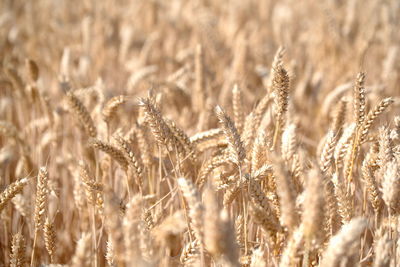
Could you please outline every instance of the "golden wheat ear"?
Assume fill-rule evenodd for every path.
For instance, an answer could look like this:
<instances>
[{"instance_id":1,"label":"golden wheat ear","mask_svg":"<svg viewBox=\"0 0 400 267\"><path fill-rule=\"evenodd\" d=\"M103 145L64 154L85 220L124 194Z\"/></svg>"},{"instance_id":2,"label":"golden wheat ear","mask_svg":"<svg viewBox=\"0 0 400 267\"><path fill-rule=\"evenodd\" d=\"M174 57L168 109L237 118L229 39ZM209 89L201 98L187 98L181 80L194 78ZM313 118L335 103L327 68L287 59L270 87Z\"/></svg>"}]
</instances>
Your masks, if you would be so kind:
<instances>
[{"instance_id":1,"label":"golden wheat ear","mask_svg":"<svg viewBox=\"0 0 400 267\"><path fill-rule=\"evenodd\" d=\"M38 174L37 179L36 195L35 208L35 213L34 217L35 221L35 230L36 232L42 229L43 229L45 216L45 212L47 211L48 191L48 184L49 176L48 171L46 167L41 167Z\"/></svg>"},{"instance_id":2,"label":"golden wheat ear","mask_svg":"<svg viewBox=\"0 0 400 267\"><path fill-rule=\"evenodd\" d=\"M296 202L297 194L294 183L288 170L283 161L280 161L275 164L274 168L276 176L277 190L279 198L280 203L281 215L281 220L282 224L288 228L292 232L298 226L300 221L298 211L296 208Z\"/></svg>"},{"instance_id":3,"label":"golden wheat ear","mask_svg":"<svg viewBox=\"0 0 400 267\"><path fill-rule=\"evenodd\" d=\"M391 161L389 162L385 162L385 166L384 171L382 185L382 198L389 212L389 216L398 214L399 210L399 200L400 182L398 178L399 176L399 164L395 161Z\"/></svg>"},{"instance_id":4,"label":"golden wheat ear","mask_svg":"<svg viewBox=\"0 0 400 267\"><path fill-rule=\"evenodd\" d=\"M26 254L26 249L25 240L21 233L22 232L19 232L12 236L11 250L10 259L10 266L13 267L17 267L24 266L26 263L26 257L25 252Z\"/></svg>"},{"instance_id":5,"label":"golden wheat ear","mask_svg":"<svg viewBox=\"0 0 400 267\"><path fill-rule=\"evenodd\" d=\"M91 235L87 233L83 233L77 243L74 255L72 257L72 261L71 261L73 266L90 266L91 262L91 257L89 253L86 252L91 250L90 249L91 245L90 246L91 239Z\"/></svg>"},{"instance_id":6,"label":"golden wheat ear","mask_svg":"<svg viewBox=\"0 0 400 267\"><path fill-rule=\"evenodd\" d=\"M243 163L246 156L246 153L242 143L240 135L232 120L219 105L215 109L216 114L220 122L222 128L228 141L230 151L231 151L230 155L230 159L232 162L240 167Z\"/></svg>"},{"instance_id":7,"label":"golden wheat ear","mask_svg":"<svg viewBox=\"0 0 400 267\"><path fill-rule=\"evenodd\" d=\"M366 113L366 100L364 84L365 78L365 73L361 72L357 74L357 76L354 87L353 106L354 112L354 116L357 126L357 128L361 126L365 119Z\"/></svg>"},{"instance_id":8,"label":"golden wheat ear","mask_svg":"<svg viewBox=\"0 0 400 267\"><path fill-rule=\"evenodd\" d=\"M7 186L5 190L0 194L0 212L4 209L8 202L9 203L17 194L21 193L24 187L28 182L28 178L23 178L19 180L18 180L11 184Z\"/></svg>"},{"instance_id":9,"label":"golden wheat ear","mask_svg":"<svg viewBox=\"0 0 400 267\"><path fill-rule=\"evenodd\" d=\"M54 228L54 224L50 221L48 217L47 216L44 226L44 232L45 246L48 253L50 257L50 262L52 263L54 262L56 242L56 233Z\"/></svg>"},{"instance_id":10,"label":"golden wheat ear","mask_svg":"<svg viewBox=\"0 0 400 267\"><path fill-rule=\"evenodd\" d=\"M107 101L102 111L103 120L107 123L109 123L115 116L115 114L118 108L119 107L125 103L127 99L127 97L123 95L119 95L114 97L113 97Z\"/></svg>"},{"instance_id":11,"label":"golden wheat ear","mask_svg":"<svg viewBox=\"0 0 400 267\"><path fill-rule=\"evenodd\" d=\"M294 266L296 266L300 261L301 256L299 255L304 242L304 238L303 225L301 225L297 228L296 228L290 237L284 250L283 250L281 258L280 257L279 267Z\"/></svg>"},{"instance_id":12,"label":"golden wheat ear","mask_svg":"<svg viewBox=\"0 0 400 267\"><path fill-rule=\"evenodd\" d=\"M171 138L172 134L170 129L164 120L159 109L153 102L150 98L139 98L139 105L144 111L146 115L146 120L157 142L162 145L165 145L167 148L171 146Z\"/></svg>"},{"instance_id":13,"label":"golden wheat ear","mask_svg":"<svg viewBox=\"0 0 400 267\"><path fill-rule=\"evenodd\" d=\"M374 242L375 244L374 250L375 254L374 265L372 266L390 266L391 258L391 252L393 249L394 244L393 240L391 240L388 233L381 233L384 231L382 231L376 235L375 239L377 239L378 240Z\"/></svg>"},{"instance_id":14,"label":"golden wheat ear","mask_svg":"<svg viewBox=\"0 0 400 267\"><path fill-rule=\"evenodd\" d=\"M104 142L100 140L94 138L89 140L89 145L96 149L100 150L109 155L120 164L120 165L125 171L128 167L128 161L121 150L114 146L110 144Z\"/></svg>"},{"instance_id":15,"label":"golden wheat ear","mask_svg":"<svg viewBox=\"0 0 400 267\"><path fill-rule=\"evenodd\" d=\"M240 88L236 83L233 87L232 92L232 105L234 116L234 121L239 133L242 133L243 129L244 121L244 116L243 105L242 92Z\"/></svg>"},{"instance_id":16,"label":"golden wheat ear","mask_svg":"<svg viewBox=\"0 0 400 267\"><path fill-rule=\"evenodd\" d=\"M196 238L201 245L204 241L204 230L203 226L204 208L198 191L194 184L189 180L185 178L180 178L177 180L179 188L182 192L183 196L188 204L188 212L190 219L191 224Z\"/></svg>"},{"instance_id":17,"label":"golden wheat ear","mask_svg":"<svg viewBox=\"0 0 400 267\"><path fill-rule=\"evenodd\" d=\"M123 154L124 154L128 162L128 164L132 169L135 173L136 177L140 180L139 181L141 185L143 182L143 169L144 169L141 162L140 163L139 157L137 157L131 149L127 141L121 136L115 136L114 138Z\"/></svg>"},{"instance_id":18,"label":"golden wheat ear","mask_svg":"<svg viewBox=\"0 0 400 267\"><path fill-rule=\"evenodd\" d=\"M323 233L323 229L321 229L324 221L325 207L325 203L326 203L322 188L324 187L321 173L317 170L313 169L308 174L307 185L306 185L302 219L303 229L305 241L308 246L311 246L311 244L320 244Z\"/></svg>"},{"instance_id":19,"label":"golden wheat ear","mask_svg":"<svg viewBox=\"0 0 400 267\"><path fill-rule=\"evenodd\" d=\"M339 102L336 106L336 110L335 110L333 119L332 124L332 130L336 133L341 133L341 130L342 132L346 120L347 110L347 102L348 104L347 98L343 97L342 97Z\"/></svg>"},{"instance_id":20,"label":"golden wheat ear","mask_svg":"<svg viewBox=\"0 0 400 267\"><path fill-rule=\"evenodd\" d=\"M363 124L360 129L359 142L360 143L362 143L366 141L368 134L373 123L394 101L391 97L384 99L373 108L368 114L363 123Z\"/></svg>"},{"instance_id":21,"label":"golden wheat ear","mask_svg":"<svg viewBox=\"0 0 400 267\"><path fill-rule=\"evenodd\" d=\"M281 130L284 124L285 120L285 114L287 113L289 100L289 77L287 72L280 63L274 68L274 74L272 84L272 89L275 94L275 112L276 116L274 136L273 140L272 147L273 149L280 138Z\"/></svg>"},{"instance_id":22,"label":"golden wheat ear","mask_svg":"<svg viewBox=\"0 0 400 267\"><path fill-rule=\"evenodd\" d=\"M381 191L379 189L378 183L375 176L374 169L374 160L372 152L370 152L365 159L362 164L361 170L363 179L367 188L369 199L373 208L375 212L375 217L379 219L382 211L383 203Z\"/></svg>"},{"instance_id":23,"label":"golden wheat ear","mask_svg":"<svg viewBox=\"0 0 400 267\"><path fill-rule=\"evenodd\" d=\"M252 177L250 177L248 191L251 199L250 206L250 213L253 217L254 221L262 227L265 231L274 233L275 232L279 232L283 230L278 218L277 212L275 208L267 197L263 191L261 186L259 182Z\"/></svg>"},{"instance_id":24,"label":"golden wheat ear","mask_svg":"<svg viewBox=\"0 0 400 267\"><path fill-rule=\"evenodd\" d=\"M91 117L90 113L80 100L76 97L72 91L67 91L66 93L66 97L69 109L73 112L78 120L83 126L88 136L94 138L97 134L97 130Z\"/></svg>"},{"instance_id":25,"label":"golden wheat ear","mask_svg":"<svg viewBox=\"0 0 400 267\"><path fill-rule=\"evenodd\" d=\"M334 266L340 266L344 262L354 261L353 255L357 255L357 245L359 245L359 240L360 236L364 231L367 227L367 221L363 218L355 218L345 225L343 227L330 241L329 244L322 257L321 266L333 267Z\"/></svg>"}]
</instances>

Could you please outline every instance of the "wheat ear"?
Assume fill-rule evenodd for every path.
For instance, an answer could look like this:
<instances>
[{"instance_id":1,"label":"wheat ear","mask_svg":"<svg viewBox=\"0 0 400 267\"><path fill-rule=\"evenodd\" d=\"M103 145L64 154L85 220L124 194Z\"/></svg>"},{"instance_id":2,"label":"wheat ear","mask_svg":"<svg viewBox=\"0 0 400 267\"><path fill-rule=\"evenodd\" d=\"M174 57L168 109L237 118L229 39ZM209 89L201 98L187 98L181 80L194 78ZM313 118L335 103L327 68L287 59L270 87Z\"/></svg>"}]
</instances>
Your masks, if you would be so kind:
<instances>
[{"instance_id":1,"label":"wheat ear","mask_svg":"<svg viewBox=\"0 0 400 267\"><path fill-rule=\"evenodd\" d=\"M373 171L371 166L370 159L371 155L368 155L366 159L363 161L361 169L362 173L363 180L365 181L369 197L369 199L378 219L380 217L381 211L383 203L382 197Z\"/></svg>"},{"instance_id":2,"label":"wheat ear","mask_svg":"<svg viewBox=\"0 0 400 267\"><path fill-rule=\"evenodd\" d=\"M48 172L46 167L41 167L38 174L37 178L36 197L35 203L34 224L35 222L34 228L35 230L34 235L34 239L32 248L31 263L32 267L34 263L34 256L36 244L38 233L43 227L44 221L44 217L47 209L48 189L48 178L49 180Z\"/></svg>"},{"instance_id":3,"label":"wheat ear","mask_svg":"<svg viewBox=\"0 0 400 267\"><path fill-rule=\"evenodd\" d=\"M6 204L18 194L21 193L24 187L28 182L28 180L27 178L23 178L19 180L18 180L7 186L7 187L0 195L0 212L5 208Z\"/></svg>"},{"instance_id":4,"label":"wheat ear","mask_svg":"<svg viewBox=\"0 0 400 267\"><path fill-rule=\"evenodd\" d=\"M109 239L106 244L106 252L105 256L107 263L109 267L115 267L115 258L113 244L111 240L112 239Z\"/></svg>"},{"instance_id":5,"label":"wheat ear","mask_svg":"<svg viewBox=\"0 0 400 267\"><path fill-rule=\"evenodd\" d=\"M252 148L251 155L251 171L252 175L256 171L264 164L267 159L267 153L266 148L268 147L268 143L269 141L265 130L263 129L259 129Z\"/></svg>"},{"instance_id":6,"label":"wheat ear","mask_svg":"<svg viewBox=\"0 0 400 267\"><path fill-rule=\"evenodd\" d=\"M124 138L120 136L119 136L114 137L114 138L118 144L120 149L123 153L124 154L126 159L127 159L128 165L131 170L134 174L138 181L140 188L143 188L143 182L144 178L143 169L144 171L143 165L140 161L138 157L134 154L130 147L128 143ZM128 189L129 191L129 187L128 185Z\"/></svg>"},{"instance_id":7,"label":"wheat ear","mask_svg":"<svg viewBox=\"0 0 400 267\"><path fill-rule=\"evenodd\" d=\"M292 159L295 154L298 147L298 144L296 138L296 125L292 123L289 123L285 128L282 135L282 141L281 150L282 156L287 163L288 161Z\"/></svg>"},{"instance_id":8,"label":"wheat ear","mask_svg":"<svg viewBox=\"0 0 400 267\"><path fill-rule=\"evenodd\" d=\"M342 219L342 223L344 224L348 223L351 219L353 214L353 203L351 197L349 194L346 189L346 185L339 178L339 176L336 172L332 177L332 181L334 185L334 190L338 205L338 212Z\"/></svg>"},{"instance_id":9,"label":"wheat ear","mask_svg":"<svg viewBox=\"0 0 400 267\"><path fill-rule=\"evenodd\" d=\"M230 160L234 163L240 167L243 163L243 161L246 157L245 150L242 143L241 138L237 129L234 123L228 115L223 111L221 107L217 106L215 110L218 118L227 138L229 146L230 152Z\"/></svg>"},{"instance_id":10,"label":"wheat ear","mask_svg":"<svg viewBox=\"0 0 400 267\"><path fill-rule=\"evenodd\" d=\"M55 246L56 238L56 234L53 223L51 222L50 221L47 217L44 226L44 232L45 246L48 253L50 257L50 263L53 263L54 261Z\"/></svg>"},{"instance_id":11,"label":"wheat ear","mask_svg":"<svg viewBox=\"0 0 400 267\"><path fill-rule=\"evenodd\" d=\"M89 141L89 145L106 153L112 157L113 159L117 161L124 170L127 170L128 166L128 162L123 153L121 150L115 147L100 140L96 139L90 139Z\"/></svg>"},{"instance_id":12,"label":"wheat ear","mask_svg":"<svg viewBox=\"0 0 400 267\"><path fill-rule=\"evenodd\" d=\"M303 207L303 227L305 241L307 246L311 246L311 244L315 242L318 244L320 240L321 234L321 225L323 224L324 216L325 201L322 188L323 188L323 184L322 177L319 171L315 170L311 170L308 176L308 182L306 186L305 193L305 197Z\"/></svg>"},{"instance_id":13,"label":"wheat ear","mask_svg":"<svg viewBox=\"0 0 400 267\"><path fill-rule=\"evenodd\" d=\"M185 132L176 125L173 121L169 120L165 120L175 138L180 144L180 146L182 146L184 150L186 155L188 155L192 162L196 162L197 158L196 156L197 150L196 152L195 147L193 144L190 140L190 139Z\"/></svg>"},{"instance_id":14,"label":"wheat ear","mask_svg":"<svg viewBox=\"0 0 400 267\"><path fill-rule=\"evenodd\" d=\"M26 250L25 244L25 240L21 233L22 232L19 232L12 236L11 252L10 257L10 266L13 267L20 267L25 266L26 257L25 254L25 248Z\"/></svg>"},{"instance_id":15,"label":"wheat ear","mask_svg":"<svg viewBox=\"0 0 400 267\"><path fill-rule=\"evenodd\" d=\"M351 156L350 161L346 170L346 176L348 181L352 181L352 174L354 165L358 152L360 145L365 142L368 135L370 129L373 123L379 115L383 113L394 101L390 97L384 99L372 110L371 110L361 126L360 126L358 131L356 133L353 143Z\"/></svg>"},{"instance_id":16,"label":"wheat ear","mask_svg":"<svg viewBox=\"0 0 400 267\"><path fill-rule=\"evenodd\" d=\"M269 94L266 94L260 101L257 105L255 109L250 114L246 116L243 129L243 139L245 143L245 147L249 149L249 148L253 147L254 137L255 139L255 134L257 133L262 120L266 112L270 106L272 98Z\"/></svg>"},{"instance_id":17,"label":"wheat ear","mask_svg":"<svg viewBox=\"0 0 400 267\"><path fill-rule=\"evenodd\" d=\"M211 158L205 162L199 172L198 178L196 183L200 189L201 188L202 188L208 176L214 169L227 163L228 159L226 154L222 154Z\"/></svg>"},{"instance_id":18,"label":"wheat ear","mask_svg":"<svg viewBox=\"0 0 400 267\"><path fill-rule=\"evenodd\" d=\"M354 87L354 95L353 99L354 111L354 115L356 123L358 128L361 126L365 119L366 111L365 89L364 87L365 73L361 72L357 74L357 76Z\"/></svg>"},{"instance_id":19,"label":"wheat ear","mask_svg":"<svg viewBox=\"0 0 400 267\"><path fill-rule=\"evenodd\" d=\"M369 112L360 130L359 143L363 143L366 139L370 129L373 123L377 118L377 117L385 111L394 101L391 97L383 99L379 104L376 105L374 109Z\"/></svg>"},{"instance_id":20,"label":"wheat ear","mask_svg":"<svg viewBox=\"0 0 400 267\"><path fill-rule=\"evenodd\" d=\"M296 199L297 195L293 181L283 162L277 162L274 169L276 176L277 191L279 198L280 207L281 213L281 218L282 224L286 226L290 231L294 230L299 223L299 219L298 212L296 209Z\"/></svg>"},{"instance_id":21,"label":"wheat ear","mask_svg":"<svg viewBox=\"0 0 400 267\"><path fill-rule=\"evenodd\" d=\"M244 120L244 116L242 96L242 92L238 85L236 83L233 87L232 92L232 104L234 117L234 121L239 133L242 133Z\"/></svg>"},{"instance_id":22,"label":"wheat ear","mask_svg":"<svg viewBox=\"0 0 400 267\"><path fill-rule=\"evenodd\" d=\"M149 169L152 163L151 147L146 136L146 130L143 124L136 124L136 128L135 135L136 136L140 152L142 161L144 165Z\"/></svg>"},{"instance_id":23,"label":"wheat ear","mask_svg":"<svg viewBox=\"0 0 400 267\"><path fill-rule=\"evenodd\" d=\"M72 257L72 266L91 266L91 258L89 253L86 252L90 251L90 249L91 235L87 233L83 233L77 244L74 255Z\"/></svg>"},{"instance_id":24,"label":"wheat ear","mask_svg":"<svg viewBox=\"0 0 400 267\"><path fill-rule=\"evenodd\" d=\"M142 202L141 197L137 195L132 197L127 206L126 212L123 221L122 225L124 233L125 233L124 238L124 243L126 255L125 260L128 264L132 259L141 259L141 253L139 248L140 244L139 226L141 222L141 214L142 206L141 208Z\"/></svg>"},{"instance_id":25,"label":"wheat ear","mask_svg":"<svg viewBox=\"0 0 400 267\"><path fill-rule=\"evenodd\" d=\"M266 264L264 252L262 248L256 248L258 249L254 249L251 256L251 260L250 267L267 267L267 262Z\"/></svg>"},{"instance_id":26,"label":"wheat ear","mask_svg":"<svg viewBox=\"0 0 400 267\"><path fill-rule=\"evenodd\" d=\"M324 174L325 173L327 172L332 163L334 152L338 139L337 135L333 131L329 131L326 137L325 145L324 145L320 158L320 162L321 170Z\"/></svg>"},{"instance_id":27,"label":"wheat ear","mask_svg":"<svg viewBox=\"0 0 400 267\"><path fill-rule=\"evenodd\" d=\"M173 147L176 147L178 151L178 154L185 155L185 150L181 143L176 139L170 128L167 123L162 116L160 111L156 105L152 101L150 98L145 98L143 99L139 99L139 104L143 109L146 115L146 119L153 134L157 142L162 145L165 145L168 150L172 150Z\"/></svg>"},{"instance_id":28,"label":"wheat ear","mask_svg":"<svg viewBox=\"0 0 400 267\"><path fill-rule=\"evenodd\" d=\"M351 264L350 259L356 252L355 245L359 243L360 236L367 226L366 220L362 218L355 218L347 224L330 240L329 244L322 257L321 266L332 267L339 266L343 263Z\"/></svg>"},{"instance_id":29,"label":"wheat ear","mask_svg":"<svg viewBox=\"0 0 400 267\"><path fill-rule=\"evenodd\" d=\"M335 113L332 124L332 128L335 133L339 133L343 127L343 126L345 123L347 111L347 99L343 97L343 99L342 97L337 105Z\"/></svg>"},{"instance_id":30,"label":"wheat ear","mask_svg":"<svg viewBox=\"0 0 400 267\"><path fill-rule=\"evenodd\" d=\"M120 95L113 97L109 100L106 103L102 111L103 118L106 123L109 124L110 122L115 116L116 111L118 108L120 106L126 102L126 96Z\"/></svg>"},{"instance_id":31,"label":"wheat ear","mask_svg":"<svg viewBox=\"0 0 400 267\"><path fill-rule=\"evenodd\" d=\"M388 234L379 234L381 235L378 240L375 244L374 252L375 254L375 259L373 265L373 267L381 267L390 266L391 256L392 247L394 244L392 240L390 239Z\"/></svg>"},{"instance_id":32,"label":"wheat ear","mask_svg":"<svg viewBox=\"0 0 400 267\"><path fill-rule=\"evenodd\" d=\"M276 119L275 130L272 145L272 150L275 146L277 141L278 141L281 129L283 127L285 118L285 114L288 108L289 90L289 77L286 71L280 63L274 70L274 76L272 84L272 88L276 95L275 102L276 100Z\"/></svg>"},{"instance_id":33,"label":"wheat ear","mask_svg":"<svg viewBox=\"0 0 400 267\"><path fill-rule=\"evenodd\" d=\"M205 247L211 254L216 260L224 253L223 240L223 231L219 213L220 213L220 208L218 204L217 200L215 196L215 192L210 188L207 188L204 193L205 206L204 219L204 229L208 229L205 232L204 239Z\"/></svg>"},{"instance_id":34,"label":"wheat ear","mask_svg":"<svg viewBox=\"0 0 400 267\"><path fill-rule=\"evenodd\" d=\"M192 224L196 239L198 240L200 244L203 244L203 220L204 208L201 202L200 196L198 191L192 182L184 178L179 178L177 182L181 190L183 195L187 202L189 207L189 216Z\"/></svg>"},{"instance_id":35,"label":"wheat ear","mask_svg":"<svg viewBox=\"0 0 400 267\"><path fill-rule=\"evenodd\" d=\"M267 231L277 232L281 231L281 226L277 215L275 211L271 206L270 202L263 191L259 182L253 178L250 178L248 191L251 198L251 202L250 209L254 219L261 227Z\"/></svg>"},{"instance_id":36,"label":"wheat ear","mask_svg":"<svg viewBox=\"0 0 400 267\"><path fill-rule=\"evenodd\" d=\"M301 225L293 231L292 235L290 236L287 244L285 248L282 253L279 264L280 267L295 266L300 262L298 252L300 249L300 247L304 241L304 235L303 230Z\"/></svg>"},{"instance_id":37,"label":"wheat ear","mask_svg":"<svg viewBox=\"0 0 400 267\"><path fill-rule=\"evenodd\" d=\"M75 114L76 116L84 127L86 131L87 134L91 137L96 137L97 133L97 131L89 112L79 99L70 91L69 90L66 94L67 101L70 108Z\"/></svg>"},{"instance_id":38,"label":"wheat ear","mask_svg":"<svg viewBox=\"0 0 400 267\"><path fill-rule=\"evenodd\" d=\"M393 215L398 214L399 210L400 196L400 171L398 163L395 161L391 161L389 162L385 162L385 171L383 176L382 187L382 198L386 205L389 211L389 215Z\"/></svg>"}]
</instances>

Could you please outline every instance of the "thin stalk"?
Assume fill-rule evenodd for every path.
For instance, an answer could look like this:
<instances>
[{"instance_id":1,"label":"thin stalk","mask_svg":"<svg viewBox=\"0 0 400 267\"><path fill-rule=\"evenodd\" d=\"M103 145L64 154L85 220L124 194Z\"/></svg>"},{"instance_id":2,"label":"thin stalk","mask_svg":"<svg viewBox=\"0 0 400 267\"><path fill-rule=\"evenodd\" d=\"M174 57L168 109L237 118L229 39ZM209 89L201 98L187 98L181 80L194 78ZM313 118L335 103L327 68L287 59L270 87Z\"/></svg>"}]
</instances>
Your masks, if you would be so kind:
<instances>
[{"instance_id":1,"label":"thin stalk","mask_svg":"<svg viewBox=\"0 0 400 267\"><path fill-rule=\"evenodd\" d=\"M34 262L35 252L36 245L38 233L38 232L35 228L34 237L32 248L31 260L30 265L32 267L34 266Z\"/></svg>"},{"instance_id":2,"label":"thin stalk","mask_svg":"<svg viewBox=\"0 0 400 267\"><path fill-rule=\"evenodd\" d=\"M96 238L96 226L95 217L96 203L94 202L92 206L91 212L92 226L92 237L94 253L94 263L96 267L98 266L97 251L98 253Z\"/></svg>"},{"instance_id":3,"label":"thin stalk","mask_svg":"<svg viewBox=\"0 0 400 267\"><path fill-rule=\"evenodd\" d=\"M271 148L271 152L272 151L274 150L278 140L280 129L280 117L278 117L277 122L274 133L273 140Z\"/></svg>"}]
</instances>

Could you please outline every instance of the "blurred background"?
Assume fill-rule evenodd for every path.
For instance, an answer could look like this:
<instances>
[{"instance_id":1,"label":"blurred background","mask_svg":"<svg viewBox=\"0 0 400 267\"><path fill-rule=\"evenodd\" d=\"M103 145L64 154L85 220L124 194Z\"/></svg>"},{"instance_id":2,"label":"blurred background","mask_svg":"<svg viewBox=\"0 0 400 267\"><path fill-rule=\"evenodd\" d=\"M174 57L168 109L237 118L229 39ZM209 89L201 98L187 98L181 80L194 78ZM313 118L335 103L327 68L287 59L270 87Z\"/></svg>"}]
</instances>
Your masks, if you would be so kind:
<instances>
[{"instance_id":1,"label":"blurred background","mask_svg":"<svg viewBox=\"0 0 400 267\"><path fill-rule=\"evenodd\" d=\"M273 57L279 46L286 47L285 64L290 73L294 104L305 112L314 113L317 106L334 88L352 81L360 70L367 72L367 84L372 93L383 95L398 95L399 87L400 2L375 0L325 1L312 0L298 1L248 0L211 1L203 0L139 1L111 1L41 0L33 1L3 0L0 4L0 60L4 68L23 68L25 58L31 58L39 65L41 74L40 90L51 95L59 94L57 83L59 75L68 75L75 88L92 86L100 77L105 86L108 96L124 93L140 95L150 87L160 88L178 70L182 70L179 86L185 94L190 94L193 86L193 57L196 45L202 46L206 72L206 90L211 102L229 103L231 84L239 81L248 103L254 103L262 96L265 89L264 78L268 76Z\"/></svg>"}]
</instances>

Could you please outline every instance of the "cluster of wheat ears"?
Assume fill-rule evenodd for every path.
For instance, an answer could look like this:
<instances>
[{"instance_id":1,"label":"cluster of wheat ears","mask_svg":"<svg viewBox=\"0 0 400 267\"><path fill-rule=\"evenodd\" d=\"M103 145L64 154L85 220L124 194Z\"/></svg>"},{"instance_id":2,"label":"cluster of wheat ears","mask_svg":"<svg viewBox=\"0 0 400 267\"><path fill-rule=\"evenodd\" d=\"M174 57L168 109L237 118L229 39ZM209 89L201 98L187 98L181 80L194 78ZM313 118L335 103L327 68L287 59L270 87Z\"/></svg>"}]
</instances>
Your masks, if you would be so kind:
<instances>
[{"instance_id":1,"label":"cluster of wheat ears","mask_svg":"<svg viewBox=\"0 0 400 267\"><path fill-rule=\"evenodd\" d=\"M400 5L398 1L288 1L235 1L180 0L158 1L2 0L0 7L0 266L252 266L312 266L331 267L358 266L391 267L400 266L400 119L399 113L400 67Z\"/></svg>"}]
</instances>

